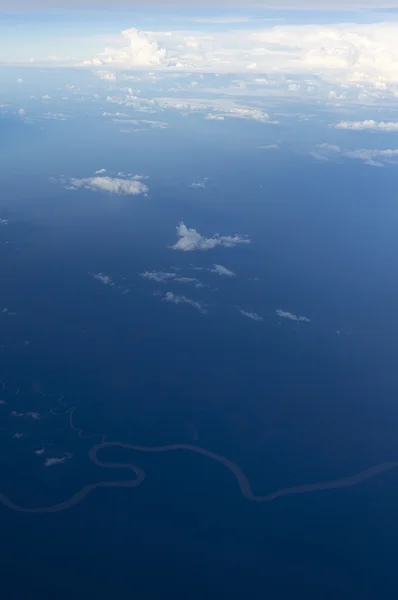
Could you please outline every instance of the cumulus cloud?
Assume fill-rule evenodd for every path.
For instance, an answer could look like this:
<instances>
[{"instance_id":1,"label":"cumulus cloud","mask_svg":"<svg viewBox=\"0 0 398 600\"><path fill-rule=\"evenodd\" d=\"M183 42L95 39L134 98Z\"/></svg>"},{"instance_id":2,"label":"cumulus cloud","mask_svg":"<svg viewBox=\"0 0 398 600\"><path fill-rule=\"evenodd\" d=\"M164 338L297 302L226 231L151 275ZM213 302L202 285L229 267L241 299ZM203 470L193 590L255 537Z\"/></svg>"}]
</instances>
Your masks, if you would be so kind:
<instances>
[{"instance_id":1,"label":"cumulus cloud","mask_svg":"<svg viewBox=\"0 0 398 600\"><path fill-rule=\"evenodd\" d=\"M249 312L242 309L239 309L240 314L252 320L259 322L263 321L263 317L254 312Z\"/></svg>"},{"instance_id":2,"label":"cumulus cloud","mask_svg":"<svg viewBox=\"0 0 398 600\"><path fill-rule=\"evenodd\" d=\"M135 28L125 29L121 34L122 38L120 48L115 48L109 47L99 54L93 59L89 61L84 61L82 65L90 65L98 67L117 68L151 68L170 65L170 61L166 49L160 47L153 34L141 31Z\"/></svg>"},{"instance_id":3,"label":"cumulus cloud","mask_svg":"<svg viewBox=\"0 0 398 600\"><path fill-rule=\"evenodd\" d=\"M335 125L335 129L339 129L357 131L370 131L393 132L398 132L398 122L378 122L374 120L365 120L363 121L341 121Z\"/></svg>"},{"instance_id":4,"label":"cumulus cloud","mask_svg":"<svg viewBox=\"0 0 398 600\"><path fill-rule=\"evenodd\" d=\"M309 317L303 316L298 316L290 312L281 310L282 309L278 309L277 311L276 309L276 314L281 318L282 318L297 322L304 322L309 323L310 321Z\"/></svg>"},{"instance_id":5,"label":"cumulus cloud","mask_svg":"<svg viewBox=\"0 0 398 600\"><path fill-rule=\"evenodd\" d=\"M95 170L95 175L104 175L102 174L106 173L106 169L102 168L103 169L100 169L96 171Z\"/></svg>"},{"instance_id":6,"label":"cumulus cloud","mask_svg":"<svg viewBox=\"0 0 398 600\"><path fill-rule=\"evenodd\" d=\"M232 236L221 236L217 234L210 238L205 238L195 229L188 228L182 221L177 227L177 235L180 239L172 247L172 249L182 251L193 251L197 250L202 251L213 249L218 246L231 247L241 244L248 244L252 241L249 238L236 234Z\"/></svg>"},{"instance_id":7,"label":"cumulus cloud","mask_svg":"<svg viewBox=\"0 0 398 600\"><path fill-rule=\"evenodd\" d=\"M193 300L183 295L177 295L171 292L167 292L163 299L164 300L178 305L181 304L186 304L191 306L203 314L207 312L202 303Z\"/></svg>"},{"instance_id":8,"label":"cumulus cloud","mask_svg":"<svg viewBox=\"0 0 398 600\"><path fill-rule=\"evenodd\" d=\"M232 271L228 269L224 266L219 264L213 264L214 268L210 270L212 271L211 272L215 273L221 276L234 277L237 275Z\"/></svg>"},{"instance_id":9,"label":"cumulus cloud","mask_svg":"<svg viewBox=\"0 0 398 600\"><path fill-rule=\"evenodd\" d=\"M117 69L156 68L189 72L242 73L252 73L258 76L269 72L279 77L288 75L302 78L304 82L286 81L286 91L290 94L302 94L317 78L336 87L330 90L331 99L347 99L347 86L361 95L367 87L377 94L398 93L398 72L396 68L396 59L398 48L395 22L381 22L377 19L374 23L331 23L280 25L264 27L253 26L249 21L246 29L241 29L238 34L232 29L226 28L210 32L196 29L150 32L143 32L133 28L121 32L119 47L109 48L83 64L111 70ZM366 5L367 0L358 0L358 6ZM320 4L313 1L314 7L319 8ZM396 0L384 0L392 3L396 6ZM338 3L343 7L343 0Z\"/></svg>"},{"instance_id":10,"label":"cumulus cloud","mask_svg":"<svg viewBox=\"0 0 398 600\"><path fill-rule=\"evenodd\" d=\"M82 188L94 191L100 191L107 192L111 194L115 194L129 196L134 196L143 194L146 195L149 190L148 186L141 181L142 177L137 175L127 178L103 176L96 175L96 176L85 178L70 178L67 188L76 190Z\"/></svg>"}]
</instances>

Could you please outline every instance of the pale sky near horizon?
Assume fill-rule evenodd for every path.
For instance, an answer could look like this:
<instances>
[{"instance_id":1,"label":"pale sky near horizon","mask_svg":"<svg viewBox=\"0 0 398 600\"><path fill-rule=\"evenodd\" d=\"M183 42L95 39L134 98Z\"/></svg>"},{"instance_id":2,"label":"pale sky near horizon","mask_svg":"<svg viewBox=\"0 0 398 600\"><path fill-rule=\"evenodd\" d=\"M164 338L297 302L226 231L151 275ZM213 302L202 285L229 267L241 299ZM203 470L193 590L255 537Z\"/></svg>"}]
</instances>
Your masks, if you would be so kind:
<instances>
[{"instance_id":1,"label":"pale sky near horizon","mask_svg":"<svg viewBox=\"0 0 398 600\"><path fill-rule=\"evenodd\" d=\"M0 0L0 11L10 13L20 11L33 12L37 10L66 9L103 9L111 11L117 8L130 9L150 9L151 7L178 8L199 13L208 8L217 9L239 8L244 9L250 8L263 9L300 10L344 10L398 8L398 0L256 0L245 2L238 0L202 0L198 3L181 0L112 0L112 4L107 0L15 0L12 4L7 0Z\"/></svg>"}]
</instances>

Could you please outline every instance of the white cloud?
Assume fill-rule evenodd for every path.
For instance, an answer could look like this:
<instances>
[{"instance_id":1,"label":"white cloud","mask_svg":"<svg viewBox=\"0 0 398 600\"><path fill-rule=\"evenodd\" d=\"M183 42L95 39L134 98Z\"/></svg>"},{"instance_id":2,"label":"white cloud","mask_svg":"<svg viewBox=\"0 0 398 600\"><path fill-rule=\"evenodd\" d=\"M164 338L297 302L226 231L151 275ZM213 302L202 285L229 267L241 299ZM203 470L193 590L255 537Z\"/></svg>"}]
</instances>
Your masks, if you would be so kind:
<instances>
[{"instance_id":1,"label":"white cloud","mask_svg":"<svg viewBox=\"0 0 398 600\"><path fill-rule=\"evenodd\" d=\"M239 309L240 314L252 320L259 322L263 321L263 317L254 312L249 312L242 309Z\"/></svg>"},{"instance_id":2,"label":"white cloud","mask_svg":"<svg viewBox=\"0 0 398 600\"><path fill-rule=\"evenodd\" d=\"M146 271L146 272L140 274L141 277L158 283L164 283L167 281L171 281L179 283L188 284L196 284L196 287L202 287L201 283L198 279L190 277L183 277L177 276L177 273L173 272L150 272Z\"/></svg>"},{"instance_id":3,"label":"white cloud","mask_svg":"<svg viewBox=\"0 0 398 600\"><path fill-rule=\"evenodd\" d=\"M339 153L341 149L340 148L338 145L334 145L326 143L322 143L318 145L318 148L328 153L331 152L331 153L335 153L335 152Z\"/></svg>"},{"instance_id":4,"label":"white cloud","mask_svg":"<svg viewBox=\"0 0 398 600\"><path fill-rule=\"evenodd\" d=\"M398 90L398 71L396 67L396 59L398 51L397 23L393 21L381 22L375 18L375 23L322 23L306 25L277 25L260 28L249 23L246 29L235 30L226 27L210 33L207 29L182 30L147 32L131 29L121 32L119 48L107 48L93 59L83 63L112 70L116 69L157 68L189 72L238 73L254 72L259 80L264 73L280 76L288 75L303 78L305 82L287 81L285 88L289 94L300 94L313 85L313 80L317 79L339 87L330 90L338 100L345 100L347 91L339 86L346 85L358 94L365 94L367 89L377 94L396 94ZM358 0L358 5L366 3Z\"/></svg>"},{"instance_id":5,"label":"white cloud","mask_svg":"<svg viewBox=\"0 0 398 600\"><path fill-rule=\"evenodd\" d=\"M45 453L43 452L45 451L44 448L40 448L36 450L34 450L34 453L39 456Z\"/></svg>"},{"instance_id":6,"label":"white cloud","mask_svg":"<svg viewBox=\"0 0 398 600\"><path fill-rule=\"evenodd\" d=\"M65 121L69 119L70 117L71 116L63 113L56 113L48 112L46 113L45 113L43 118L47 120L52 120Z\"/></svg>"},{"instance_id":7,"label":"white cloud","mask_svg":"<svg viewBox=\"0 0 398 600\"><path fill-rule=\"evenodd\" d=\"M336 129L340 129L356 131L368 131L397 132L398 130L398 122L378 122L374 120L365 120L363 121L341 121L337 124L335 126Z\"/></svg>"},{"instance_id":8,"label":"white cloud","mask_svg":"<svg viewBox=\"0 0 398 600\"><path fill-rule=\"evenodd\" d=\"M195 189L203 189L207 186L206 185L208 178L206 177L202 180L193 181L189 186Z\"/></svg>"},{"instance_id":9,"label":"white cloud","mask_svg":"<svg viewBox=\"0 0 398 600\"><path fill-rule=\"evenodd\" d=\"M160 272L150 272L146 271L146 272L139 274L142 278L154 281L163 283L171 279L175 279L176 277L176 273Z\"/></svg>"},{"instance_id":10,"label":"white cloud","mask_svg":"<svg viewBox=\"0 0 398 600\"><path fill-rule=\"evenodd\" d=\"M119 68L151 68L163 66L164 67L170 64L167 51L160 47L153 34L144 32L134 28L130 28L121 32L123 46L119 48L113 48L109 47L90 61L84 61L83 65L89 65L101 67L105 66L110 69Z\"/></svg>"},{"instance_id":11,"label":"white cloud","mask_svg":"<svg viewBox=\"0 0 398 600\"><path fill-rule=\"evenodd\" d=\"M280 146L277 144L267 144L269 145L265 145L259 146L259 149L274 150L280 149Z\"/></svg>"},{"instance_id":12,"label":"white cloud","mask_svg":"<svg viewBox=\"0 0 398 600\"><path fill-rule=\"evenodd\" d=\"M23 117L24 116L26 115L26 110L22 108L21 107L18 111L19 116Z\"/></svg>"},{"instance_id":13,"label":"white cloud","mask_svg":"<svg viewBox=\"0 0 398 600\"><path fill-rule=\"evenodd\" d=\"M142 194L146 195L149 190L148 186L140 181L143 176L135 176L125 179L119 177L99 176L92 177L79 179L77 178L71 178L69 181L68 189L75 189L84 188L93 191L103 191L112 194L125 195L129 195L133 196Z\"/></svg>"},{"instance_id":14,"label":"white cloud","mask_svg":"<svg viewBox=\"0 0 398 600\"><path fill-rule=\"evenodd\" d=\"M92 274L92 275L95 279L99 281L105 285L114 285L111 277L102 273L95 273L97 274Z\"/></svg>"},{"instance_id":15,"label":"white cloud","mask_svg":"<svg viewBox=\"0 0 398 600\"><path fill-rule=\"evenodd\" d=\"M181 304L186 304L191 306L203 314L207 314L203 304L197 301L195 301L183 295L177 295L171 292L167 292L163 299L164 300L178 305Z\"/></svg>"},{"instance_id":16,"label":"white cloud","mask_svg":"<svg viewBox=\"0 0 398 600\"><path fill-rule=\"evenodd\" d=\"M215 273L221 276L234 277L235 277L235 273L234 272L219 264L214 264L214 269L211 270L211 272Z\"/></svg>"},{"instance_id":17,"label":"white cloud","mask_svg":"<svg viewBox=\"0 0 398 600\"><path fill-rule=\"evenodd\" d=\"M17 432L12 435L13 440L14 439L19 439L23 437L23 433Z\"/></svg>"},{"instance_id":18,"label":"white cloud","mask_svg":"<svg viewBox=\"0 0 398 600\"><path fill-rule=\"evenodd\" d=\"M47 467L51 467L56 465L65 463L65 461L69 458L66 456L62 457L58 457L48 458L45 460L44 466Z\"/></svg>"},{"instance_id":19,"label":"white cloud","mask_svg":"<svg viewBox=\"0 0 398 600\"><path fill-rule=\"evenodd\" d=\"M374 149L357 149L359 150L347 151L343 154L349 158L362 160L366 164L370 166L374 166L381 167L386 163L391 163L398 164L398 149L388 149L384 150Z\"/></svg>"},{"instance_id":20,"label":"white cloud","mask_svg":"<svg viewBox=\"0 0 398 600\"><path fill-rule=\"evenodd\" d=\"M36 412L32 412L30 411L26 413L26 417L27 416L35 420L39 420L40 418L40 414Z\"/></svg>"},{"instance_id":21,"label":"white cloud","mask_svg":"<svg viewBox=\"0 0 398 600\"><path fill-rule=\"evenodd\" d=\"M386 164L398 164L398 149L365 149L343 150L338 146L325 143L317 145L319 152L311 152L309 153L314 159L326 161L341 157L352 159L360 160L369 166L382 167Z\"/></svg>"},{"instance_id":22,"label":"white cloud","mask_svg":"<svg viewBox=\"0 0 398 600\"><path fill-rule=\"evenodd\" d=\"M249 244L251 240L238 234L231 236L220 236L217 234L210 238L206 238L200 234L196 229L189 229L182 221L177 227L177 235L180 239L172 247L172 249L182 251L192 251L196 250L205 251L212 249L218 246L231 247L241 244Z\"/></svg>"},{"instance_id":23,"label":"white cloud","mask_svg":"<svg viewBox=\"0 0 398 600\"><path fill-rule=\"evenodd\" d=\"M276 309L276 314L281 318L283 318L297 322L304 322L309 323L310 321L311 320L307 317L303 316L298 316L290 312L281 310L282 309L278 309L277 311Z\"/></svg>"},{"instance_id":24,"label":"white cloud","mask_svg":"<svg viewBox=\"0 0 398 600\"><path fill-rule=\"evenodd\" d=\"M98 76L102 79L108 81L112 81L112 82L116 81L116 76L114 73L106 71L97 71L96 74Z\"/></svg>"},{"instance_id":25,"label":"white cloud","mask_svg":"<svg viewBox=\"0 0 398 600\"><path fill-rule=\"evenodd\" d=\"M104 175L102 174L106 173L106 169L102 168L103 169L100 169L96 171L95 170L95 175Z\"/></svg>"},{"instance_id":26,"label":"white cloud","mask_svg":"<svg viewBox=\"0 0 398 600\"><path fill-rule=\"evenodd\" d=\"M9 222L8 219L1 219L0 217L0 226L4 226L8 225Z\"/></svg>"}]
</instances>

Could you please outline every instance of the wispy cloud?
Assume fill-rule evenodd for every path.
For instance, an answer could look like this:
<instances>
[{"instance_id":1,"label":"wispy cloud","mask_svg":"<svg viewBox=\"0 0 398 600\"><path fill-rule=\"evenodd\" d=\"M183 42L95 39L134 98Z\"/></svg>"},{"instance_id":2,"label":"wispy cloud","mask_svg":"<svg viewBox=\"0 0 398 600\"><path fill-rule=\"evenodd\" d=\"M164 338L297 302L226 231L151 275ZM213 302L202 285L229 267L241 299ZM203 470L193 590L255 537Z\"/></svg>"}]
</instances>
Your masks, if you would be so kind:
<instances>
[{"instance_id":1,"label":"wispy cloud","mask_svg":"<svg viewBox=\"0 0 398 600\"><path fill-rule=\"evenodd\" d=\"M279 150L280 148L281 147L277 144L267 144L269 145L265 145L259 146L259 149L272 150Z\"/></svg>"},{"instance_id":2,"label":"wispy cloud","mask_svg":"<svg viewBox=\"0 0 398 600\"><path fill-rule=\"evenodd\" d=\"M184 284L195 284L196 287L203 287L203 285L197 278L178 276L176 272L166 272L158 271L150 272L146 271L146 272L140 274L140 277L149 280L159 283L165 283L170 281Z\"/></svg>"},{"instance_id":3,"label":"wispy cloud","mask_svg":"<svg viewBox=\"0 0 398 600\"><path fill-rule=\"evenodd\" d=\"M282 309L278 309L277 311L276 309L276 314L281 318L282 318L297 322L304 322L309 323L310 321L309 317L303 316L298 316L290 312L281 310Z\"/></svg>"},{"instance_id":4,"label":"wispy cloud","mask_svg":"<svg viewBox=\"0 0 398 600\"><path fill-rule=\"evenodd\" d=\"M224 266L219 264L213 264L214 268L210 270L212 271L211 272L215 273L221 276L234 277L237 275L232 271L228 269Z\"/></svg>"},{"instance_id":5,"label":"wispy cloud","mask_svg":"<svg viewBox=\"0 0 398 600\"><path fill-rule=\"evenodd\" d=\"M382 167L387 163L391 163L398 164L398 149L388 149L384 150L376 149L357 149L359 150L347 151L343 154L349 158L361 160L366 164L370 166Z\"/></svg>"},{"instance_id":6,"label":"wispy cloud","mask_svg":"<svg viewBox=\"0 0 398 600\"><path fill-rule=\"evenodd\" d=\"M308 153L315 159L324 161L335 160L342 157L359 160L370 166L378 167L382 167L386 164L398 164L398 149L368 149L342 150L339 146L326 143L317 145L318 151Z\"/></svg>"},{"instance_id":7,"label":"wispy cloud","mask_svg":"<svg viewBox=\"0 0 398 600\"><path fill-rule=\"evenodd\" d=\"M169 302L173 303L177 305L182 304L186 304L191 306L202 314L206 314L206 310L201 302L195 301L183 295L177 295L171 292L167 292L163 298L163 300Z\"/></svg>"},{"instance_id":8,"label":"wispy cloud","mask_svg":"<svg viewBox=\"0 0 398 600\"><path fill-rule=\"evenodd\" d=\"M147 271L140 274L140 277L160 283L164 283L169 280L171 279L175 279L176 277L176 273L172 272L149 272Z\"/></svg>"},{"instance_id":9,"label":"wispy cloud","mask_svg":"<svg viewBox=\"0 0 398 600\"><path fill-rule=\"evenodd\" d=\"M246 310L240 309L239 310L240 314L254 321L260 322L263 321L263 317L254 312L244 311Z\"/></svg>"},{"instance_id":10,"label":"wispy cloud","mask_svg":"<svg viewBox=\"0 0 398 600\"><path fill-rule=\"evenodd\" d=\"M111 194L115 194L127 196L146 195L149 190L148 186L140 180L144 178L138 174L127 178L103 176L96 175L96 176L85 178L71 178L68 183L67 188L75 190L83 188L92 191L100 191L107 192Z\"/></svg>"},{"instance_id":11,"label":"wispy cloud","mask_svg":"<svg viewBox=\"0 0 398 600\"><path fill-rule=\"evenodd\" d=\"M209 178L205 177L203 180L199 180L193 181L190 185L191 188L198 189L203 189L206 187L207 179Z\"/></svg>"},{"instance_id":12,"label":"wispy cloud","mask_svg":"<svg viewBox=\"0 0 398 600\"><path fill-rule=\"evenodd\" d=\"M64 457L57 457L47 458L44 463L45 468L46 467L50 467L65 463L68 458L70 457L66 456L62 456Z\"/></svg>"},{"instance_id":13,"label":"wispy cloud","mask_svg":"<svg viewBox=\"0 0 398 600\"><path fill-rule=\"evenodd\" d=\"M188 228L182 221L177 227L177 235L179 239L172 247L172 249L180 251L206 251L214 248L218 246L231 247L241 244L248 244L252 241L248 237L237 234L230 236L221 236L216 233L213 237L207 238L203 236L195 229Z\"/></svg>"}]
</instances>

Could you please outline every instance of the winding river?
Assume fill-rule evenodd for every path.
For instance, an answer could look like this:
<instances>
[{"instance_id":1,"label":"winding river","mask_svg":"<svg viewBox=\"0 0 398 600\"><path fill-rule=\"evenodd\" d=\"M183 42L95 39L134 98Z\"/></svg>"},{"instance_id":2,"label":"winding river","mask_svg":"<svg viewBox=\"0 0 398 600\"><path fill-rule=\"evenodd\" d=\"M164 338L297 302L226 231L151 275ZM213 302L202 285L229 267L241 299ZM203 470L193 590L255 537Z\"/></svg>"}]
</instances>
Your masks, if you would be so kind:
<instances>
[{"instance_id":1,"label":"winding river","mask_svg":"<svg viewBox=\"0 0 398 600\"><path fill-rule=\"evenodd\" d=\"M144 470L134 464L105 462L98 457L99 453L104 449L114 447L148 453L171 452L194 452L219 463L229 470L236 480L239 489L242 495L249 500L256 502L269 502L281 497L285 496L351 487L361 483L385 472L398 468L398 461L384 462L348 477L323 482L313 483L279 489L268 494L260 496L253 493L249 480L237 464L218 454L193 444L174 444L162 446L143 446L119 442L106 441L105 436L101 436L103 441L92 446L89 451L89 458L97 467L116 470L124 469L134 473L134 477L130 479L111 481L103 481L86 485L68 499L56 504L48 506L33 508L24 507L15 503L7 496L0 492L0 502L11 510L26 513L54 513L68 509L76 505L86 498L90 493L99 488L110 487L119 488L123 487L136 488L144 481L146 474ZM69 424L71 429L78 433L79 437L91 438L99 435L84 436L84 431L73 424L74 407L63 411L69 414Z\"/></svg>"}]
</instances>

